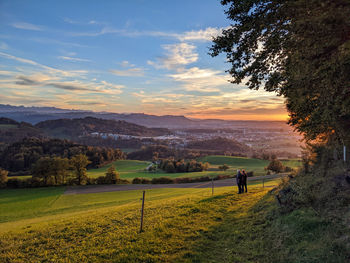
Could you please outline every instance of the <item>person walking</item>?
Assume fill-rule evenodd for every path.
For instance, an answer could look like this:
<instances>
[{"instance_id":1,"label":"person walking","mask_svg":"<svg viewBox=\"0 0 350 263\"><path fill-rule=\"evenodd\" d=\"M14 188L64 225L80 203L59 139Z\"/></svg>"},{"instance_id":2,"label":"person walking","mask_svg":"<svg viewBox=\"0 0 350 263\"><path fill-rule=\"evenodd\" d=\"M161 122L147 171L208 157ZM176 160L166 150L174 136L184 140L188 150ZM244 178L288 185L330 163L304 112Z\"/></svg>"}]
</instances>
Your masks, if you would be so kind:
<instances>
[{"instance_id":1,"label":"person walking","mask_svg":"<svg viewBox=\"0 0 350 263\"><path fill-rule=\"evenodd\" d=\"M247 174L243 168L242 173L242 182L241 187L242 193L244 192L244 188L245 188L245 192L247 192Z\"/></svg>"},{"instance_id":2,"label":"person walking","mask_svg":"<svg viewBox=\"0 0 350 263\"><path fill-rule=\"evenodd\" d=\"M238 194L241 194L242 192L242 175L240 170L238 168L236 177L236 181L238 188Z\"/></svg>"}]
</instances>

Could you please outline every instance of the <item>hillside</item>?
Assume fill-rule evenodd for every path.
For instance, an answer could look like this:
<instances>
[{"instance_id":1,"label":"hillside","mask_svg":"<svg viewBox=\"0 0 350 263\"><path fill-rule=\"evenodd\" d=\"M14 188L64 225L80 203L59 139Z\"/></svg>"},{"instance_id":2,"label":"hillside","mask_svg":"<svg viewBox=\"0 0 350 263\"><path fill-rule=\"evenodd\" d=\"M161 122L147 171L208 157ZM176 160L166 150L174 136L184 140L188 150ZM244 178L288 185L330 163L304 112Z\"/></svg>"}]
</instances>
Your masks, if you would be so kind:
<instances>
[{"instance_id":1,"label":"hillside","mask_svg":"<svg viewBox=\"0 0 350 263\"><path fill-rule=\"evenodd\" d=\"M5 118L0 118L0 142L4 144L12 143L23 139L29 137L33 137L40 138L44 137L44 135L42 131L36 127L35 127L28 123L24 122L20 123L11 119Z\"/></svg>"},{"instance_id":2,"label":"hillside","mask_svg":"<svg viewBox=\"0 0 350 263\"><path fill-rule=\"evenodd\" d=\"M120 121L101 119L96 118L92 117L84 117L86 118L70 119L65 119L49 120L41 122L35 125L35 127L41 129L48 135L53 137L73 139L81 136L85 136L95 132L102 133L107 133L128 135L139 136L158 136L163 135L170 134L170 130L163 128L149 128L135 124L124 121Z\"/></svg>"}]
</instances>

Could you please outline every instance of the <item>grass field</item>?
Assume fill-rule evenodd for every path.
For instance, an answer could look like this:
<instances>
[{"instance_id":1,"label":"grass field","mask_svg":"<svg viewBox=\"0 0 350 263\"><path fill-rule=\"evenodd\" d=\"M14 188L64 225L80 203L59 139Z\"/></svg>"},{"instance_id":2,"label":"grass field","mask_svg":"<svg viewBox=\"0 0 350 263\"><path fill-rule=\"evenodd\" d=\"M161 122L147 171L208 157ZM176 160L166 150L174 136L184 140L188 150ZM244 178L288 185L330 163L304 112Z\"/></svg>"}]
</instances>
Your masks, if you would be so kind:
<instances>
[{"instance_id":1,"label":"grass field","mask_svg":"<svg viewBox=\"0 0 350 263\"><path fill-rule=\"evenodd\" d=\"M220 156L219 156L208 156L200 158L199 157L199 161L206 162L210 163L211 167L217 167L221 165L226 164L230 167L230 170L244 169L247 171L253 171L255 175L266 175L266 171L263 169L268 166L269 162L270 161L264 160L245 157ZM283 165L288 166L295 169L301 166L301 163L299 159L292 159L288 160L282 160Z\"/></svg>"},{"instance_id":2,"label":"grass field","mask_svg":"<svg viewBox=\"0 0 350 263\"><path fill-rule=\"evenodd\" d=\"M88 176L95 178L99 176L104 176L108 168L113 164L114 164L117 170L120 174L121 178L128 179L132 179L136 177L150 178L169 177L173 178L188 177L213 176L225 174L232 174L232 171L228 171L224 172L220 171L206 171L202 172L180 173L167 173L160 170L156 172L148 172L144 169L151 163L149 162L133 160L119 160L100 168L88 170Z\"/></svg>"},{"instance_id":3,"label":"grass field","mask_svg":"<svg viewBox=\"0 0 350 263\"><path fill-rule=\"evenodd\" d=\"M166 173L162 171L153 172L151 173L144 170L151 163L149 162L133 160L120 160L113 163L120 174L121 178L128 179L132 179L136 177L150 178L167 177L175 178L184 177L191 177L210 176L235 174L237 169L244 169L247 171L253 171L255 175L266 175L264 168L268 165L269 161L242 157L220 156L207 156L199 159L199 161L210 163L210 171L187 173ZM112 164L110 164L100 168L88 170L88 176L93 177L104 176L107 170ZM296 168L300 166L300 161L296 159L282 161L284 165ZM230 166L229 170L225 171L218 171L218 165L226 164Z\"/></svg>"},{"instance_id":4,"label":"grass field","mask_svg":"<svg viewBox=\"0 0 350 263\"><path fill-rule=\"evenodd\" d=\"M144 232L139 234L140 202L141 191L121 192L65 196L61 194L62 188L52 188L55 194L41 192L41 198L33 193L33 217L19 220L18 217L8 216L8 222L0 224L0 262L346 262L346 251L342 242L336 240L331 244L324 240L332 240L332 234L337 228L322 219L313 211L305 209L296 211L290 214L280 215L276 212L276 203L272 194L267 193L271 189L258 186L250 186L248 194L239 195L230 187L216 189L215 195L211 196L210 189L159 189L146 192ZM35 217L40 209L45 209L41 205L35 206L42 198L47 200L50 204L51 213L39 217ZM20 193L8 190L1 198L0 207L11 200L15 201ZM277 182L270 182L274 186ZM22 202L17 199L18 205ZM56 195L56 200L52 199ZM79 211L79 207L84 209Z\"/></svg>"},{"instance_id":5,"label":"grass field","mask_svg":"<svg viewBox=\"0 0 350 263\"><path fill-rule=\"evenodd\" d=\"M0 191L0 232L3 227L1 223L10 222L47 216L57 215L94 209L105 207L116 206L127 204L134 202L139 202L142 191L122 191L101 193L72 195L64 195L65 187L47 187L43 188L9 189L4 189ZM211 193L211 189L195 189L168 188L166 189L155 189L147 190L147 200L159 200L186 195L201 193ZM249 186L262 185L262 181L258 180L249 183ZM281 179L265 181L265 185L272 185ZM219 192L222 188L217 188ZM236 188L234 186L231 190Z\"/></svg>"}]
</instances>

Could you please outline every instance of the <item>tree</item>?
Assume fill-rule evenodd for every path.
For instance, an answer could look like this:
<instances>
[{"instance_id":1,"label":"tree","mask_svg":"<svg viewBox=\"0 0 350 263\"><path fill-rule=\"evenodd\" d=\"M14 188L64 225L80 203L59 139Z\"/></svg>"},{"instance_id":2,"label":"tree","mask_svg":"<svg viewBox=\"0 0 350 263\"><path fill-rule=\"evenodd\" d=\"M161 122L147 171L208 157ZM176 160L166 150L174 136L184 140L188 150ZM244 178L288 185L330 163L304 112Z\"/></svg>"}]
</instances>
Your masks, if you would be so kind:
<instances>
[{"instance_id":1,"label":"tree","mask_svg":"<svg viewBox=\"0 0 350 263\"><path fill-rule=\"evenodd\" d=\"M267 168L267 170L273 171L274 172L279 173L283 171L284 171L284 167L282 163L277 159L273 159L269 164Z\"/></svg>"},{"instance_id":2,"label":"tree","mask_svg":"<svg viewBox=\"0 0 350 263\"><path fill-rule=\"evenodd\" d=\"M337 142L349 144L350 133L346 132L350 129L350 27L350 1L346 0L235 0L222 0L221 4L229 6L225 14L233 21L232 26L224 30L221 35L215 38L211 51L211 55L216 56L224 52L231 67L228 71L233 78L232 83L239 83L247 79L246 85L251 89L263 88L286 98L286 106L290 116L289 123L304 135L305 139L309 141L317 139L327 142L331 139Z\"/></svg>"},{"instance_id":3,"label":"tree","mask_svg":"<svg viewBox=\"0 0 350 263\"><path fill-rule=\"evenodd\" d=\"M32 170L32 174L33 178L37 178L41 181L42 180L45 186L51 184L50 180L53 175L51 167L52 163L52 161L50 157L42 157L33 165Z\"/></svg>"},{"instance_id":4,"label":"tree","mask_svg":"<svg viewBox=\"0 0 350 263\"><path fill-rule=\"evenodd\" d=\"M227 171L225 170L229 169L229 166L226 164L224 164L218 167L218 168L223 171Z\"/></svg>"},{"instance_id":5,"label":"tree","mask_svg":"<svg viewBox=\"0 0 350 263\"><path fill-rule=\"evenodd\" d=\"M8 171L4 170L5 169L0 168L0 188L5 187L6 187L6 184L8 180Z\"/></svg>"},{"instance_id":6,"label":"tree","mask_svg":"<svg viewBox=\"0 0 350 263\"><path fill-rule=\"evenodd\" d=\"M67 158L55 157L52 158L48 157L41 157L35 164L32 169L32 173L34 178L38 178L44 182L44 185L54 184L56 185L60 185L65 183L69 173L68 171L70 167L69 161Z\"/></svg>"},{"instance_id":7,"label":"tree","mask_svg":"<svg viewBox=\"0 0 350 263\"><path fill-rule=\"evenodd\" d=\"M51 172L55 180L55 184L58 185L66 183L67 177L68 179L69 174L68 169L69 171L70 165L69 161L67 158L55 157L51 159Z\"/></svg>"},{"instance_id":8,"label":"tree","mask_svg":"<svg viewBox=\"0 0 350 263\"><path fill-rule=\"evenodd\" d=\"M116 170L114 165L111 165L108 169L105 176L107 182L112 184L116 184L120 178L120 175Z\"/></svg>"},{"instance_id":9,"label":"tree","mask_svg":"<svg viewBox=\"0 0 350 263\"><path fill-rule=\"evenodd\" d=\"M76 178L78 185L82 185L86 183L87 177L87 172L86 167L90 162L87 157L86 155L81 154L73 156L70 161L74 170Z\"/></svg>"}]
</instances>

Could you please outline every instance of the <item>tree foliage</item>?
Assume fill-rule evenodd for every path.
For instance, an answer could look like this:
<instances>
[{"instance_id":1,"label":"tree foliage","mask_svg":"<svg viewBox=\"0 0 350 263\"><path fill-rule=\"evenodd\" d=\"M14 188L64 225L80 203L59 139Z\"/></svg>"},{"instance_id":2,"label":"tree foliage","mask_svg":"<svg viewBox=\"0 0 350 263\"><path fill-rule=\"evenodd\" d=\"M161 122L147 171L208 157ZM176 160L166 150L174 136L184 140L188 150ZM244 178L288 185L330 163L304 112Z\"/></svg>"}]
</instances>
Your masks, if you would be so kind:
<instances>
[{"instance_id":1,"label":"tree foliage","mask_svg":"<svg viewBox=\"0 0 350 263\"><path fill-rule=\"evenodd\" d=\"M34 179L43 180L44 185L61 185L66 183L69 176L68 170L70 167L70 161L66 158L56 157L50 158L52 157L41 157L35 164L32 169L32 175Z\"/></svg>"},{"instance_id":2,"label":"tree foliage","mask_svg":"<svg viewBox=\"0 0 350 263\"><path fill-rule=\"evenodd\" d=\"M173 159L162 159L159 164L159 168L167 172L168 173L174 173L195 172L199 172L207 170L209 167L209 163L206 163L198 162L195 160L191 160L186 162L182 159L180 159L176 161Z\"/></svg>"},{"instance_id":3,"label":"tree foliage","mask_svg":"<svg viewBox=\"0 0 350 263\"><path fill-rule=\"evenodd\" d=\"M5 170L0 168L0 188L5 187L8 180L8 171Z\"/></svg>"},{"instance_id":4,"label":"tree foliage","mask_svg":"<svg viewBox=\"0 0 350 263\"><path fill-rule=\"evenodd\" d=\"M71 158L71 164L74 170L75 175L77 182L78 185L82 185L86 184L87 178L88 180L87 174L87 170L86 168L87 166L90 162L86 156L82 154L80 154Z\"/></svg>"},{"instance_id":5,"label":"tree foliage","mask_svg":"<svg viewBox=\"0 0 350 263\"><path fill-rule=\"evenodd\" d=\"M274 172L279 173L283 171L284 171L285 168L284 167L282 163L282 162L277 159L273 159L269 164L266 169Z\"/></svg>"},{"instance_id":6,"label":"tree foliage","mask_svg":"<svg viewBox=\"0 0 350 263\"><path fill-rule=\"evenodd\" d=\"M90 162L89 168L95 168L106 163L116 160L125 158L124 153L118 149L96 147L81 145L67 140L49 139L28 138L9 145L0 152L0 166L11 172L17 172L28 173L34 164L42 157L53 157L70 158L79 154L83 154L87 156Z\"/></svg>"},{"instance_id":7,"label":"tree foliage","mask_svg":"<svg viewBox=\"0 0 350 263\"><path fill-rule=\"evenodd\" d=\"M229 169L229 166L226 164L224 164L218 167L220 170L225 171Z\"/></svg>"},{"instance_id":8,"label":"tree foliage","mask_svg":"<svg viewBox=\"0 0 350 263\"><path fill-rule=\"evenodd\" d=\"M240 83L246 80L246 85L252 89L263 88L286 98L286 105L290 116L289 123L305 136L307 140L321 139L326 140L332 137L339 141L349 143L350 113L350 1L344 0L222 0L222 4L228 6L226 14L233 22L231 26L223 31L221 36L216 37L211 48L211 55L216 56L224 52L231 67L228 71L232 77L232 83Z\"/></svg>"}]
</instances>

